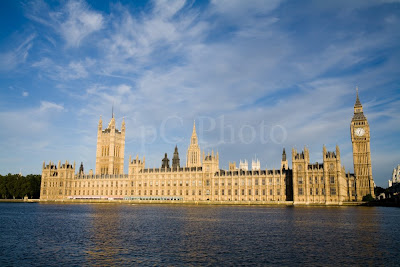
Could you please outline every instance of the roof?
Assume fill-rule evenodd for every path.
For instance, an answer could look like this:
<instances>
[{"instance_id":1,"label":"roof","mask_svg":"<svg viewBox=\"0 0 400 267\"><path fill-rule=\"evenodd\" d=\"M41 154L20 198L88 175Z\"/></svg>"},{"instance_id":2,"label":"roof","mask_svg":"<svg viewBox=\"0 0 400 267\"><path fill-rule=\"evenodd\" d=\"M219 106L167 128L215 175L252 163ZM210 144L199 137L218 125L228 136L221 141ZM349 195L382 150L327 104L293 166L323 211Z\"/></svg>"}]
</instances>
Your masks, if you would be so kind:
<instances>
[{"instance_id":1,"label":"roof","mask_svg":"<svg viewBox=\"0 0 400 267\"><path fill-rule=\"evenodd\" d=\"M358 120L356 121L362 120L366 120L366 118L363 113L364 112L358 112L360 113L355 113L352 119L353 121Z\"/></svg>"}]
</instances>

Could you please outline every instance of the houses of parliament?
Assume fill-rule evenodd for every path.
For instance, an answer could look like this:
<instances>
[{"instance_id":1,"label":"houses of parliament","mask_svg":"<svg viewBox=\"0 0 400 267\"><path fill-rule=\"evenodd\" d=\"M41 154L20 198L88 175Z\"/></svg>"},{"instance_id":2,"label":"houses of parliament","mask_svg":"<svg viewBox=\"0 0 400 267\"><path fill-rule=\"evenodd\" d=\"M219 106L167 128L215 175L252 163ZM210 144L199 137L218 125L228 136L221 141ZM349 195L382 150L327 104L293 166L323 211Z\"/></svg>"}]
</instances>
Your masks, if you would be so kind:
<instances>
[{"instance_id":1,"label":"houses of parliament","mask_svg":"<svg viewBox=\"0 0 400 267\"><path fill-rule=\"evenodd\" d=\"M350 130L353 152L354 174L346 172L341 162L339 146L333 151L329 151L323 146L321 163L310 163L309 151L306 147L301 151L291 150L291 168L285 149L283 149L280 168L263 170L258 167L249 170L241 164L237 168L235 163L229 163L229 170L219 169L219 154L214 152L206 154L200 150L195 124L187 151L185 167L181 163L178 150L176 146L171 163L166 153L160 168L147 168L144 155L142 158L129 156L129 173L124 175L125 130L125 121L122 122L121 130L117 129L114 115L104 130L101 117L98 124L97 133L96 168L94 172L85 173L82 163L78 169L74 163L43 163L40 199L44 201L55 200L119 200L177 202L181 202L260 203L271 204L276 203L340 205L346 202L361 201L364 196L371 194L374 198L374 183L372 175L370 147L370 130L357 91L354 112L350 125Z\"/></svg>"}]
</instances>

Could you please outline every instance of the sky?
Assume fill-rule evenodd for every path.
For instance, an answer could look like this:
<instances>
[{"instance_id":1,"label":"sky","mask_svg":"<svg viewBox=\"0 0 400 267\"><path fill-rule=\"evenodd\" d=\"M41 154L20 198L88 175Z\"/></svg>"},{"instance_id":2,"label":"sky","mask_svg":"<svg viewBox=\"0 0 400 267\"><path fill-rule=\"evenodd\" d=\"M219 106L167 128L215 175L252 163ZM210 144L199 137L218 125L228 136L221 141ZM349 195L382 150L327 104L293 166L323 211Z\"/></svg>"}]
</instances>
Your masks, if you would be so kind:
<instances>
[{"instance_id":1,"label":"sky","mask_svg":"<svg viewBox=\"0 0 400 267\"><path fill-rule=\"evenodd\" d=\"M22 1L6 0L0 2L0 173L40 174L43 162L83 162L86 171L95 168L97 126L101 115L105 128L114 112L118 129L124 117L126 124L125 169L127 174L129 155L146 157L146 167L160 167L165 152L171 157L177 144L182 166L185 162L194 120L201 148L206 153L219 152L221 169L226 169L231 161L259 159L262 169L279 168L283 147L287 152L290 165L292 147L300 151L305 147L310 149L310 162L322 162L322 146L333 152L337 144L341 151L341 161L348 172L353 172L352 146L350 136L350 128L357 87L371 131L371 152L373 176L377 185L385 187L400 159L400 1L340 1L250 1L232 0L210 1Z\"/></svg>"}]
</instances>

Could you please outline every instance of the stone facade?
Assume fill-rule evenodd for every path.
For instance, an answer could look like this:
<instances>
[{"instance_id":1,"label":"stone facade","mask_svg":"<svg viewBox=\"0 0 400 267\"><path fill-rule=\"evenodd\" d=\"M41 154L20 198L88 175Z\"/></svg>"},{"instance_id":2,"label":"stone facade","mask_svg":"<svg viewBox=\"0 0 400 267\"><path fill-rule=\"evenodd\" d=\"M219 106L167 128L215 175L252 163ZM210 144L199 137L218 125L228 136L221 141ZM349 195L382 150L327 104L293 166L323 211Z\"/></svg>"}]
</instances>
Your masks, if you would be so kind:
<instances>
[{"instance_id":1,"label":"stone facade","mask_svg":"<svg viewBox=\"0 0 400 267\"><path fill-rule=\"evenodd\" d=\"M229 163L229 170L223 170L219 168L219 153L200 154L195 124L187 153L187 162L186 167L181 167L179 161L178 147L175 148L171 169L166 153L161 168L146 168L144 155L141 160L138 155L134 158L129 157L128 174L123 174L125 125L123 121L121 131L115 130L115 120L113 116L106 130L102 130L102 123L101 118L99 123L96 162L96 173L84 174L83 169L77 173L74 166L67 162L55 164L51 162L47 165L43 164L41 191L41 200L82 199L107 199L152 200L221 201L258 201L268 203L292 202L296 204L340 204L347 201L354 201L367 194L373 194L373 183L370 163L369 136L369 128L366 119L362 113L362 107L357 94L354 116L351 125L351 135L353 147L355 174L346 173L341 163L339 146L333 151L328 151L323 145L322 154L322 162L310 163L309 152L307 148L300 152L292 149L292 168L290 170L286 153L284 148L279 169L263 170L259 168L253 168L249 171L242 163L237 169L235 163ZM363 136L358 132L361 127L365 130ZM117 151L110 155L108 151Z\"/></svg>"},{"instance_id":2,"label":"stone facade","mask_svg":"<svg viewBox=\"0 0 400 267\"><path fill-rule=\"evenodd\" d=\"M345 169L341 166L339 146L336 146L336 152L328 152L323 145L323 162L310 164L308 148L306 148L299 154L294 148L292 151L292 158L293 196L293 200L296 204L298 202L313 203L340 203L350 200L347 190L347 185L345 171Z\"/></svg>"}]
</instances>

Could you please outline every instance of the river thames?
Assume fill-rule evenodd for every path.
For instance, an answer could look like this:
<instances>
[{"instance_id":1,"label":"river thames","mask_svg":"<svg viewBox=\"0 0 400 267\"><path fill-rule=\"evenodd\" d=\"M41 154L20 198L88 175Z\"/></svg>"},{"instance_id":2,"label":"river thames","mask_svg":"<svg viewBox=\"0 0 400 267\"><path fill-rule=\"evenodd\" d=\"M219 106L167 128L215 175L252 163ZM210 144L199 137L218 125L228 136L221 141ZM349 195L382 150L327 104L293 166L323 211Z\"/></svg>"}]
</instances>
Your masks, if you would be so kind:
<instances>
[{"instance_id":1,"label":"river thames","mask_svg":"<svg viewBox=\"0 0 400 267\"><path fill-rule=\"evenodd\" d=\"M399 265L400 245L400 209L380 207L303 207L211 206L160 205L96 204L76 204L0 203L0 266L7 266L126 265L186 266L245 265L381 265L390 266Z\"/></svg>"}]
</instances>

